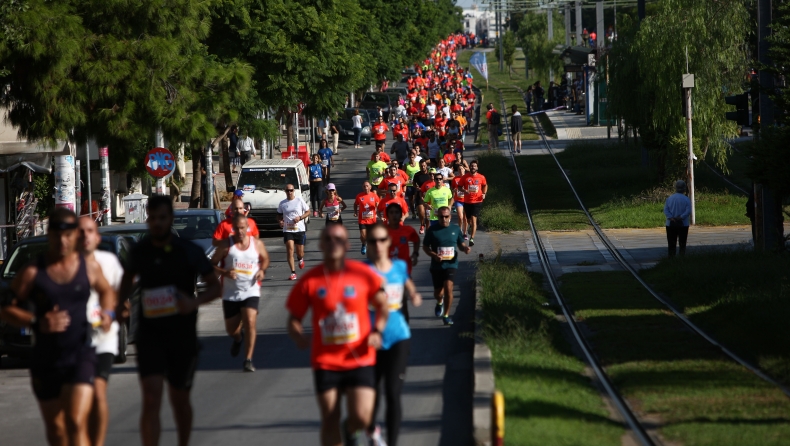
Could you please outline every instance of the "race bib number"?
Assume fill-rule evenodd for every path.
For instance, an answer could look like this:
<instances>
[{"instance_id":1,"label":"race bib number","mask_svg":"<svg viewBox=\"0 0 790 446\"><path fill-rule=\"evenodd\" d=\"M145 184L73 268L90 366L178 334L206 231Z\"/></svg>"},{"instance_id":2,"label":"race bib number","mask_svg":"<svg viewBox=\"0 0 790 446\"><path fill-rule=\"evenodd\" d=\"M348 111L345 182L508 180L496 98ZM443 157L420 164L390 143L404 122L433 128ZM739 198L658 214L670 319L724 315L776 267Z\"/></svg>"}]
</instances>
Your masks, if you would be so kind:
<instances>
[{"instance_id":1,"label":"race bib number","mask_svg":"<svg viewBox=\"0 0 790 446\"><path fill-rule=\"evenodd\" d=\"M327 207L327 216L330 221L336 221L340 218L339 217L340 214L337 206L330 206L332 207Z\"/></svg>"},{"instance_id":2,"label":"race bib number","mask_svg":"<svg viewBox=\"0 0 790 446\"><path fill-rule=\"evenodd\" d=\"M351 343L357 341L360 337L360 328L357 314L353 313L347 313L342 305L338 305L338 309L332 314L319 321L320 330L323 345L341 345Z\"/></svg>"},{"instance_id":3,"label":"race bib number","mask_svg":"<svg viewBox=\"0 0 790 446\"><path fill-rule=\"evenodd\" d=\"M293 221L286 224L286 230L291 231L298 231L298 223Z\"/></svg>"},{"instance_id":4,"label":"race bib number","mask_svg":"<svg viewBox=\"0 0 790 446\"><path fill-rule=\"evenodd\" d=\"M362 214L363 219L369 219L374 217L374 211L370 210L372 211L364 211Z\"/></svg>"},{"instance_id":5,"label":"race bib number","mask_svg":"<svg viewBox=\"0 0 790 446\"><path fill-rule=\"evenodd\" d=\"M89 308L88 317L88 321L93 328L98 328L101 324L101 318L102 308L98 303Z\"/></svg>"},{"instance_id":6,"label":"race bib number","mask_svg":"<svg viewBox=\"0 0 790 446\"><path fill-rule=\"evenodd\" d=\"M257 272L257 263L242 262L234 262L234 271L237 275L250 277Z\"/></svg>"},{"instance_id":7,"label":"race bib number","mask_svg":"<svg viewBox=\"0 0 790 446\"><path fill-rule=\"evenodd\" d=\"M469 185L468 187L468 191L471 193L478 193L480 189L479 186L479 185L474 184L476 185Z\"/></svg>"},{"instance_id":8,"label":"race bib number","mask_svg":"<svg viewBox=\"0 0 790 446\"><path fill-rule=\"evenodd\" d=\"M146 318L158 318L173 315L177 313L176 302L176 288L172 286L161 287L143 290L142 297L143 313Z\"/></svg>"},{"instance_id":9,"label":"race bib number","mask_svg":"<svg viewBox=\"0 0 790 446\"><path fill-rule=\"evenodd\" d=\"M385 291L387 298L387 300L389 311L397 311L403 306L404 284L387 284L385 287Z\"/></svg>"},{"instance_id":10,"label":"race bib number","mask_svg":"<svg viewBox=\"0 0 790 446\"><path fill-rule=\"evenodd\" d=\"M464 192L461 188L457 189L457 194L458 198L463 198L464 196Z\"/></svg>"},{"instance_id":11,"label":"race bib number","mask_svg":"<svg viewBox=\"0 0 790 446\"><path fill-rule=\"evenodd\" d=\"M455 248L453 247L440 247L438 250L438 254L443 261L452 261L455 257Z\"/></svg>"}]
</instances>

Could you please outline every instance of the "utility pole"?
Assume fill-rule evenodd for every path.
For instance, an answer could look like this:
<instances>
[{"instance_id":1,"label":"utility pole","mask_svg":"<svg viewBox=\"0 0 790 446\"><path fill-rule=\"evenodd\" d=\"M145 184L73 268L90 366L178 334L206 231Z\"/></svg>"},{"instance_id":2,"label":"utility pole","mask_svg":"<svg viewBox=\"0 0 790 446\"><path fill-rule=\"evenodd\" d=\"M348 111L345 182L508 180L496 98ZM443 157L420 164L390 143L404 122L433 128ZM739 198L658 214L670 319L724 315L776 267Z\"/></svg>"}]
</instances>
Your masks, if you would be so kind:
<instances>
[{"instance_id":1,"label":"utility pole","mask_svg":"<svg viewBox=\"0 0 790 446\"><path fill-rule=\"evenodd\" d=\"M108 151L108 147L99 148L100 162L100 170L102 190L102 196L100 206L100 210L102 213L102 226L106 226L111 224L111 216L110 212L111 200L111 196L109 174Z\"/></svg>"},{"instance_id":2,"label":"utility pole","mask_svg":"<svg viewBox=\"0 0 790 446\"><path fill-rule=\"evenodd\" d=\"M549 42L552 42L554 37L553 22L553 9L550 5L547 10L548 30L548 38ZM553 81L553 69L551 66L549 69L549 81Z\"/></svg>"},{"instance_id":3,"label":"utility pole","mask_svg":"<svg viewBox=\"0 0 790 446\"><path fill-rule=\"evenodd\" d=\"M604 20L604 5L603 0L596 0L596 27L595 31L597 35L596 40L596 45L599 51L602 51L605 47L605 33L606 35Z\"/></svg>"},{"instance_id":4,"label":"utility pole","mask_svg":"<svg viewBox=\"0 0 790 446\"><path fill-rule=\"evenodd\" d=\"M501 0L499 0L497 4L496 22L497 32L499 47L499 69L500 73L504 72L503 47L502 17L501 8Z\"/></svg>"},{"instance_id":5,"label":"utility pole","mask_svg":"<svg viewBox=\"0 0 790 446\"><path fill-rule=\"evenodd\" d=\"M90 155L89 144L87 140L86 140L84 148L85 153L86 165L86 177L87 199L88 207L87 205L88 215L92 214L92 199L91 178ZM92 219L96 217L91 216Z\"/></svg>"},{"instance_id":6,"label":"utility pole","mask_svg":"<svg viewBox=\"0 0 790 446\"><path fill-rule=\"evenodd\" d=\"M576 38L576 45L581 47L582 43L582 1L576 1L575 6L576 26L575 24Z\"/></svg>"},{"instance_id":7,"label":"utility pole","mask_svg":"<svg viewBox=\"0 0 790 446\"><path fill-rule=\"evenodd\" d=\"M564 12L565 34L565 46L568 47L571 45L571 14L570 3L564 3Z\"/></svg>"},{"instance_id":8,"label":"utility pole","mask_svg":"<svg viewBox=\"0 0 790 446\"><path fill-rule=\"evenodd\" d=\"M82 194L81 189L81 170L80 172L81 165L80 160L76 160L75 156L75 191L76 203L74 211L78 217L80 216L82 199L81 198Z\"/></svg>"},{"instance_id":9,"label":"utility pole","mask_svg":"<svg viewBox=\"0 0 790 446\"><path fill-rule=\"evenodd\" d=\"M204 167L206 171L206 195L205 199L208 205L207 209L214 209L214 187L213 164L213 147L211 141L209 141L205 149L205 158L206 164ZM220 154L221 156L221 149Z\"/></svg>"},{"instance_id":10,"label":"utility pole","mask_svg":"<svg viewBox=\"0 0 790 446\"><path fill-rule=\"evenodd\" d=\"M781 227L778 223L781 210L778 209L775 191L760 184L755 184L755 222L758 238L755 242L755 248L759 250L772 250L779 244L780 238L784 234L779 232ZM758 54L760 65L764 67L773 65L768 51L770 46L768 40L771 34L772 18L772 0L758 0L757 16L758 28ZM760 69L758 74L759 84L759 130L775 125L774 110L774 104L767 92L774 90L774 81L773 76L768 70Z\"/></svg>"},{"instance_id":11,"label":"utility pole","mask_svg":"<svg viewBox=\"0 0 790 446\"><path fill-rule=\"evenodd\" d=\"M687 60L687 73L682 76L682 86L684 90L684 96L686 115L686 125L688 156L688 183L689 198L691 202L691 207L690 224L695 226L695 201L694 194L695 190L694 175L694 161L696 158L693 151L692 126L692 90L695 86L694 75L688 73L688 58Z\"/></svg>"},{"instance_id":12,"label":"utility pole","mask_svg":"<svg viewBox=\"0 0 790 446\"><path fill-rule=\"evenodd\" d=\"M157 178L155 185L155 194L162 195L167 195L167 189L165 186L165 178ZM155 132L155 146L158 147L165 148L164 143L164 137L161 128L157 128ZM230 168L230 166L226 166L226 168Z\"/></svg>"}]
</instances>

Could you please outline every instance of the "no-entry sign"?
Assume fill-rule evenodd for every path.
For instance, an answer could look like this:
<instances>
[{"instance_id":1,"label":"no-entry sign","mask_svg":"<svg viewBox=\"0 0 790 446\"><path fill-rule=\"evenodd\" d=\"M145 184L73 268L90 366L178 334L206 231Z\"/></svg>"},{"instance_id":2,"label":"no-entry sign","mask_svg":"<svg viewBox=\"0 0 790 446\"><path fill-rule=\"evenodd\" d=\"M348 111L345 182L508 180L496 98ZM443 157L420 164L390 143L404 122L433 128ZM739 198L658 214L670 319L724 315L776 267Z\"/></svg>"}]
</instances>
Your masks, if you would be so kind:
<instances>
[{"instance_id":1,"label":"no-entry sign","mask_svg":"<svg viewBox=\"0 0 790 446\"><path fill-rule=\"evenodd\" d=\"M150 150L146 156L146 169L154 178L163 178L169 176L174 172L176 164L173 154L165 148L157 147Z\"/></svg>"}]
</instances>

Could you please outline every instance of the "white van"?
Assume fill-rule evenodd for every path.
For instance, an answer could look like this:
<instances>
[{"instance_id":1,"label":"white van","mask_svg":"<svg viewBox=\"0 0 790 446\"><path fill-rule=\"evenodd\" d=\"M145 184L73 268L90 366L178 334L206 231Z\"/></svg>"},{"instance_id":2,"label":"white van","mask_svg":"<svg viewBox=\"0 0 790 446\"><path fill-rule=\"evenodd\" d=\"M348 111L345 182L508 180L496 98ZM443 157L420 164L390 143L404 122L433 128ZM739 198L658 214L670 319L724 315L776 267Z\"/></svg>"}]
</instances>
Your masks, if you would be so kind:
<instances>
[{"instance_id":1,"label":"white van","mask_svg":"<svg viewBox=\"0 0 790 446\"><path fill-rule=\"evenodd\" d=\"M285 189L286 184L293 184L297 191L301 191L302 197L306 203L310 204L310 191L308 174L302 161L298 159L271 159L267 160L253 160L243 165L236 188L244 191L243 201L250 207L249 216L254 219L259 229L280 229L277 217L277 209L280 202L286 198ZM304 223L310 223L308 218Z\"/></svg>"}]
</instances>

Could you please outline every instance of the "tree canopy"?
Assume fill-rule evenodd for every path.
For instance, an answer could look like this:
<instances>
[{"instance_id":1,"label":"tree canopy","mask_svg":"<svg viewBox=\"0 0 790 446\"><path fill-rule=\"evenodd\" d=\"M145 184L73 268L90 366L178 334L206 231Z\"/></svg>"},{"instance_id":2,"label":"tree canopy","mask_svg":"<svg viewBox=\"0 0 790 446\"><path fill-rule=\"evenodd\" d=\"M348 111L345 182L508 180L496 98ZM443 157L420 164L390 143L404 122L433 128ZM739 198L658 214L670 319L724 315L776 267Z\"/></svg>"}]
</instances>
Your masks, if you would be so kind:
<instances>
[{"instance_id":1,"label":"tree canopy","mask_svg":"<svg viewBox=\"0 0 790 446\"><path fill-rule=\"evenodd\" d=\"M550 70L553 69L554 73L562 73L563 67L561 59L557 55L552 53L556 45L564 43L565 26L563 16L556 13L552 15L554 39L548 39L548 21L545 13L525 13L518 27L518 37L527 59L529 69L533 71L536 78L548 79Z\"/></svg>"},{"instance_id":2,"label":"tree canopy","mask_svg":"<svg viewBox=\"0 0 790 446\"><path fill-rule=\"evenodd\" d=\"M619 35L608 56L609 75L608 100L611 114L639 130L644 145L654 153L660 167L667 174L680 173L685 166L685 120L682 114L682 74L686 73L688 53L688 72L695 74L696 85L693 91L694 147L701 160L710 150L717 163L723 164L728 153L725 139L735 136L736 125L724 117L725 104L723 96L742 92L748 83L748 59L746 40L748 33L748 15L742 0L722 0L715 2L701 2L693 0L665 0L656 4L656 10L639 25L633 22L620 24Z\"/></svg>"}]
</instances>

